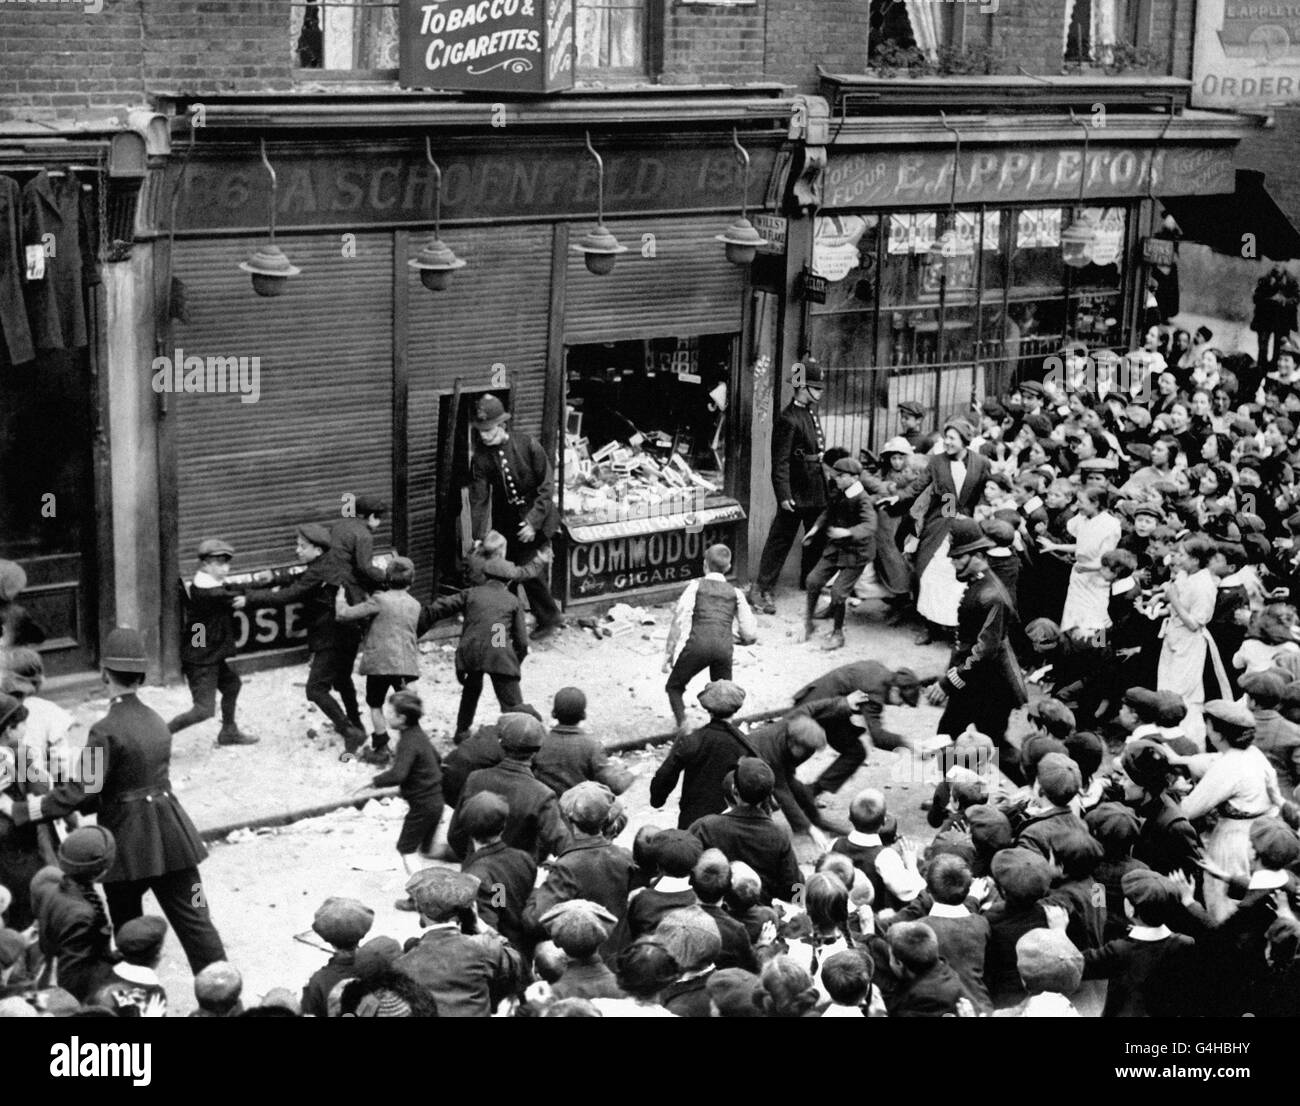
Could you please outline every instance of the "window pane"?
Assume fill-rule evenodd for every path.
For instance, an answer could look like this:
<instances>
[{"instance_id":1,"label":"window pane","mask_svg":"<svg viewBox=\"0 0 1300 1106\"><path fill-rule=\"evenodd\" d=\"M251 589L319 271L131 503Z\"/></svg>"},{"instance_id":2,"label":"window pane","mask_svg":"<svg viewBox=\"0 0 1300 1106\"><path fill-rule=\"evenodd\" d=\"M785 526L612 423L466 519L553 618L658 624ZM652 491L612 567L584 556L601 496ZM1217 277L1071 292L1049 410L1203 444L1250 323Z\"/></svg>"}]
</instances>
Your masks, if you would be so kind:
<instances>
[{"instance_id":1,"label":"window pane","mask_svg":"<svg viewBox=\"0 0 1300 1106\"><path fill-rule=\"evenodd\" d=\"M578 0L576 14L578 68L594 75L597 70L612 69L641 71L644 67L646 6L644 0Z\"/></svg>"},{"instance_id":2,"label":"window pane","mask_svg":"<svg viewBox=\"0 0 1300 1106\"><path fill-rule=\"evenodd\" d=\"M309 0L291 6L290 34L295 64L300 68L342 71L397 68L399 64L398 49L398 4L371 0L355 0L345 3Z\"/></svg>"}]
</instances>

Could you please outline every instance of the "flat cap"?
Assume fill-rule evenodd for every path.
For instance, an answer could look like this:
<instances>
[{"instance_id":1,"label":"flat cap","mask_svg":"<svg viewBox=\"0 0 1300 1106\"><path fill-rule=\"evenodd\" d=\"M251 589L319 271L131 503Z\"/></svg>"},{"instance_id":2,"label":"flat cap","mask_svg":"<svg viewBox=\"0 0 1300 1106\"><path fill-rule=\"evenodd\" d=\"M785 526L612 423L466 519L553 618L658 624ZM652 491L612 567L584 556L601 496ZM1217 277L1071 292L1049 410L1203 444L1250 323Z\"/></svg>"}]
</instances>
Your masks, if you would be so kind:
<instances>
[{"instance_id":1,"label":"flat cap","mask_svg":"<svg viewBox=\"0 0 1300 1106\"><path fill-rule=\"evenodd\" d=\"M373 514L382 516L387 510L387 504L381 496L375 495L361 495L356 499L355 508L357 517L364 518Z\"/></svg>"},{"instance_id":2,"label":"flat cap","mask_svg":"<svg viewBox=\"0 0 1300 1106\"><path fill-rule=\"evenodd\" d=\"M1162 508L1158 503L1149 500L1145 500L1135 504L1132 509L1132 513L1134 517L1145 514L1154 518L1159 522L1163 522L1165 518L1165 514Z\"/></svg>"},{"instance_id":3,"label":"flat cap","mask_svg":"<svg viewBox=\"0 0 1300 1106\"><path fill-rule=\"evenodd\" d=\"M925 413L925 409L921 403L917 401L910 400L899 403L897 409L900 414L906 414L912 417L923 417Z\"/></svg>"},{"instance_id":4,"label":"flat cap","mask_svg":"<svg viewBox=\"0 0 1300 1106\"><path fill-rule=\"evenodd\" d=\"M1143 717L1154 721L1159 713L1160 705L1159 693L1146 687L1136 686L1127 689L1124 693L1122 702Z\"/></svg>"},{"instance_id":5,"label":"flat cap","mask_svg":"<svg viewBox=\"0 0 1300 1106\"><path fill-rule=\"evenodd\" d=\"M413 875L406 885L406 890L422 914L435 920L445 918L459 910L467 908L475 902L481 882L477 876L443 867L430 867L422 869Z\"/></svg>"},{"instance_id":6,"label":"flat cap","mask_svg":"<svg viewBox=\"0 0 1300 1106\"><path fill-rule=\"evenodd\" d=\"M587 780L581 782L565 791L559 798L559 806L562 815L570 821L576 821L584 825L603 823L608 817L616 801L613 791L605 785L596 781Z\"/></svg>"},{"instance_id":7,"label":"flat cap","mask_svg":"<svg viewBox=\"0 0 1300 1106\"><path fill-rule=\"evenodd\" d=\"M1111 472L1118 470L1118 460L1112 457L1095 457L1081 461L1078 467L1081 472Z\"/></svg>"},{"instance_id":8,"label":"flat cap","mask_svg":"<svg viewBox=\"0 0 1300 1106\"><path fill-rule=\"evenodd\" d=\"M1251 729L1256 725L1253 713L1243 704L1231 700L1215 699L1204 703L1203 712L1206 717L1243 729Z\"/></svg>"},{"instance_id":9,"label":"flat cap","mask_svg":"<svg viewBox=\"0 0 1300 1106\"><path fill-rule=\"evenodd\" d=\"M983 532L997 547L1006 547L1011 546L1015 539L1016 532L1013 526L1007 522L994 518L979 523Z\"/></svg>"},{"instance_id":10,"label":"flat cap","mask_svg":"<svg viewBox=\"0 0 1300 1106\"><path fill-rule=\"evenodd\" d=\"M1012 844L1013 834L1009 820L1005 814L991 805L981 804L967 809L966 816L973 844L983 853L990 853L1006 849Z\"/></svg>"},{"instance_id":11,"label":"flat cap","mask_svg":"<svg viewBox=\"0 0 1300 1106\"><path fill-rule=\"evenodd\" d=\"M329 897L315 912L312 929L324 940L335 947L352 948L359 944L373 925L375 911L356 899L340 897Z\"/></svg>"},{"instance_id":12,"label":"flat cap","mask_svg":"<svg viewBox=\"0 0 1300 1106\"><path fill-rule=\"evenodd\" d=\"M1050 752L1037 762L1037 781L1042 794L1061 806L1081 788L1081 775L1078 767L1073 760L1061 753Z\"/></svg>"},{"instance_id":13,"label":"flat cap","mask_svg":"<svg viewBox=\"0 0 1300 1106\"><path fill-rule=\"evenodd\" d=\"M857 459L850 457L844 457L835 462L833 468L836 473L860 476L863 471L863 466Z\"/></svg>"},{"instance_id":14,"label":"flat cap","mask_svg":"<svg viewBox=\"0 0 1300 1106\"><path fill-rule=\"evenodd\" d=\"M580 898L559 903L551 907L540 916L539 921L553 941L567 951L571 945L596 948L606 939L618 920L608 909L597 903Z\"/></svg>"},{"instance_id":15,"label":"flat cap","mask_svg":"<svg viewBox=\"0 0 1300 1106\"><path fill-rule=\"evenodd\" d=\"M517 712L513 712L500 715L498 722L498 729L500 745L503 750L536 750L541 748L546 735L546 730L542 723L530 715Z\"/></svg>"},{"instance_id":16,"label":"flat cap","mask_svg":"<svg viewBox=\"0 0 1300 1106\"><path fill-rule=\"evenodd\" d=\"M1022 396L1042 396L1044 393L1043 385L1039 382L1032 380L1027 380L1020 383L1017 388Z\"/></svg>"},{"instance_id":17,"label":"flat cap","mask_svg":"<svg viewBox=\"0 0 1300 1106\"><path fill-rule=\"evenodd\" d=\"M696 970L715 960L722 948L721 934L715 919L699 906L689 906L668 911L658 923L654 935L686 971Z\"/></svg>"},{"instance_id":18,"label":"flat cap","mask_svg":"<svg viewBox=\"0 0 1300 1106\"><path fill-rule=\"evenodd\" d=\"M1015 946L1018 971L1024 984L1036 991L1047 991L1068 995L1078 988L1084 971L1084 956L1063 931L1040 928L1029 930L1018 939Z\"/></svg>"},{"instance_id":19,"label":"flat cap","mask_svg":"<svg viewBox=\"0 0 1300 1106\"><path fill-rule=\"evenodd\" d=\"M315 523L307 523L298 527L297 534L306 541L324 550L328 550L332 546L329 531L322 525Z\"/></svg>"},{"instance_id":20,"label":"flat cap","mask_svg":"<svg viewBox=\"0 0 1300 1106\"><path fill-rule=\"evenodd\" d=\"M991 864L991 874L1005 896L1022 902L1038 900L1048 893L1051 882L1051 873L1047 860L1035 852L1020 848L1005 848L994 855Z\"/></svg>"},{"instance_id":21,"label":"flat cap","mask_svg":"<svg viewBox=\"0 0 1300 1106\"><path fill-rule=\"evenodd\" d=\"M234 557L235 549L231 544L220 539L212 538L206 538L199 543L197 554L199 558L223 556L228 557Z\"/></svg>"},{"instance_id":22,"label":"flat cap","mask_svg":"<svg viewBox=\"0 0 1300 1106\"><path fill-rule=\"evenodd\" d=\"M948 420L944 425L943 429L945 433L950 429L954 430L967 445L975 438L975 430L973 426L967 419L957 417Z\"/></svg>"},{"instance_id":23,"label":"flat cap","mask_svg":"<svg viewBox=\"0 0 1300 1106\"><path fill-rule=\"evenodd\" d=\"M1084 819L1089 830L1103 845L1121 851L1138 837L1140 825L1137 815L1130 807L1118 802L1104 802L1095 807L1086 814Z\"/></svg>"},{"instance_id":24,"label":"flat cap","mask_svg":"<svg viewBox=\"0 0 1300 1106\"><path fill-rule=\"evenodd\" d=\"M1121 879L1121 887L1124 897L1133 904L1134 908L1145 911L1157 911L1166 910L1178 902L1180 897L1178 889L1170 879L1152 870L1144 868L1128 870Z\"/></svg>"},{"instance_id":25,"label":"flat cap","mask_svg":"<svg viewBox=\"0 0 1300 1106\"><path fill-rule=\"evenodd\" d=\"M165 918L152 915L143 915L127 922L116 932L115 941L119 950L127 959L134 958L145 959L156 955L164 943L169 927Z\"/></svg>"},{"instance_id":26,"label":"flat cap","mask_svg":"<svg viewBox=\"0 0 1300 1106\"><path fill-rule=\"evenodd\" d=\"M1262 866L1273 871L1281 871L1292 867L1300 858L1300 841L1288 825L1280 819L1262 817L1254 820L1250 830L1250 842Z\"/></svg>"},{"instance_id":27,"label":"flat cap","mask_svg":"<svg viewBox=\"0 0 1300 1106\"><path fill-rule=\"evenodd\" d=\"M717 680L708 683L698 697L701 706L711 714L717 714L728 716L739 710L746 697L744 689L731 680Z\"/></svg>"}]
</instances>

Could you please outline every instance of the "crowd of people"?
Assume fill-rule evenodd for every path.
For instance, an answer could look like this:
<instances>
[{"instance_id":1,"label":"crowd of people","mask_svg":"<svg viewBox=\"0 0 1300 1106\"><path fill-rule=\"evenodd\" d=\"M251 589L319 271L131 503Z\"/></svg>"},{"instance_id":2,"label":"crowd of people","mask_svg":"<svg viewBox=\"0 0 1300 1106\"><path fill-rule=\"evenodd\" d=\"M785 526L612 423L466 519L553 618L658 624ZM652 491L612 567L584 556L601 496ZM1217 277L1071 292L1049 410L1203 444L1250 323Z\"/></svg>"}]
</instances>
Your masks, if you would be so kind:
<instances>
[{"instance_id":1,"label":"crowd of people","mask_svg":"<svg viewBox=\"0 0 1300 1106\"><path fill-rule=\"evenodd\" d=\"M677 826L638 826L630 849L621 847L633 774L585 726L587 695L569 686L550 697L550 728L519 690L530 637L519 590L528 594L540 637L555 631L560 615L543 599L550 475L543 455L503 434L504 411L479 411L486 487L468 589L421 604L408 593L415 567L399 556L377 568L370 543L384 505L369 499L331 529L308 522L296 534L304 572L249 592L225 584L232 548L205 541L190 598L196 629L184 661L196 707L168 723L137 699L148 662L138 633L116 630L102 660L113 706L89 736L108 768L94 792L62 767L56 719L40 694L40 654L5 640L0 729L0 786L0 1013L158 1016L169 1003L155 968L169 926L186 950L201 1016L887 1016L1294 1016L1300 1012L1300 618L1299 365L1287 344L1266 365L1217 352L1208 332L1182 336L1153 329L1133 356L1125 392L1083 356L932 430L911 403L878 457L827 447L816 411L823 375L811 359L797 365L795 397L774 432L773 480L780 509L749 596L729 582L731 550L715 544L675 607L664 663L677 734L649 784L652 809L679 793ZM171 734L222 706L222 743L249 744L234 715L239 681L228 666L230 613L243 603L304 602L312 660L307 690L354 755L382 769L367 784L397 787L408 810L396 845L409 878L397 908L419 916L421 937L374 936L372 907L341 896L322 902L312 927L331 955L312 977L246 1007L198 879L204 849L167 779ZM805 638L825 614L831 651L854 644L861 594L885 595L892 623L918 616L924 641L949 640L949 664L933 679L865 658L842 664L793 692L782 716L749 729L736 723L747 693L732 677L732 642L761 636L757 614L774 613L780 569L802 526ZM463 689L454 747L442 755L424 730L416 642L437 619L464 618L455 664ZM841 823L833 802L875 750L901 750L936 783L923 799L930 840L902 836L882 789L856 790ZM916 707L941 706L935 746L888 731L885 710ZM705 668L704 727L687 725L685 690ZM502 710L491 724L473 726L485 676ZM364 730L351 669L360 648L371 732ZM836 758L810 783L799 767L829 746ZM153 891L167 920L142 914L144 891Z\"/></svg>"}]
</instances>

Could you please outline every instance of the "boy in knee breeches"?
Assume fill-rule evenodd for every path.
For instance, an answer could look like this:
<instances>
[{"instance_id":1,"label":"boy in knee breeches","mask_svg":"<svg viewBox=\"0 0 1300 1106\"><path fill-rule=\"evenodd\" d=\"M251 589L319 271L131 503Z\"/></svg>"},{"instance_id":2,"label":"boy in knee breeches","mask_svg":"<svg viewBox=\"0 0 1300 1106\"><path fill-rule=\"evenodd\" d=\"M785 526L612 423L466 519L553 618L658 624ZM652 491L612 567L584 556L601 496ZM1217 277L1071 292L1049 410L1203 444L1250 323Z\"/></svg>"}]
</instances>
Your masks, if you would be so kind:
<instances>
[{"instance_id":1,"label":"boy in knee breeches","mask_svg":"<svg viewBox=\"0 0 1300 1106\"><path fill-rule=\"evenodd\" d=\"M826 544L822 557L807 578L804 640L810 640L814 633L813 619L821 590L830 585L832 634L822 647L828 650L842 648L844 644L843 630L847 601L866 566L874 560L877 521L874 503L861 482L862 464L854 458L846 457L836 462L834 468L836 489L827 507L804 540L808 542L824 529Z\"/></svg>"},{"instance_id":2,"label":"boy in knee breeches","mask_svg":"<svg viewBox=\"0 0 1300 1106\"><path fill-rule=\"evenodd\" d=\"M743 645L757 641L757 621L743 592L726 581L732 558L730 548L717 543L705 550L705 576L688 584L677 604L668 636L663 671L669 674L666 688L677 727L682 731L686 722L684 694L691 679L707 667L712 681L732 679L733 625Z\"/></svg>"}]
</instances>

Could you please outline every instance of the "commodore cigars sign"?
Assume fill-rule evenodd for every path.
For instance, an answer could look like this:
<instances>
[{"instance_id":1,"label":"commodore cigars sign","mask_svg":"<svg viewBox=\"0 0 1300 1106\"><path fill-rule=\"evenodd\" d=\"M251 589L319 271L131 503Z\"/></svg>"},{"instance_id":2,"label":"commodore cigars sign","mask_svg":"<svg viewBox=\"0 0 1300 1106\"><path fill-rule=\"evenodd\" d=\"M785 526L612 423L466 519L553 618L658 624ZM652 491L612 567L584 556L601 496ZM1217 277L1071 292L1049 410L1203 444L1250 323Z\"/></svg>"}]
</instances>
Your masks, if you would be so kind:
<instances>
[{"instance_id":1,"label":"commodore cigars sign","mask_svg":"<svg viewBox=\"0 0 1300 1106\"><path fill-rule=\"evenodd\" d=\"M401 0L400 85L409 88L506 93L542 93L574 87L574 0Z\"/></svg>"}]
</instances>

